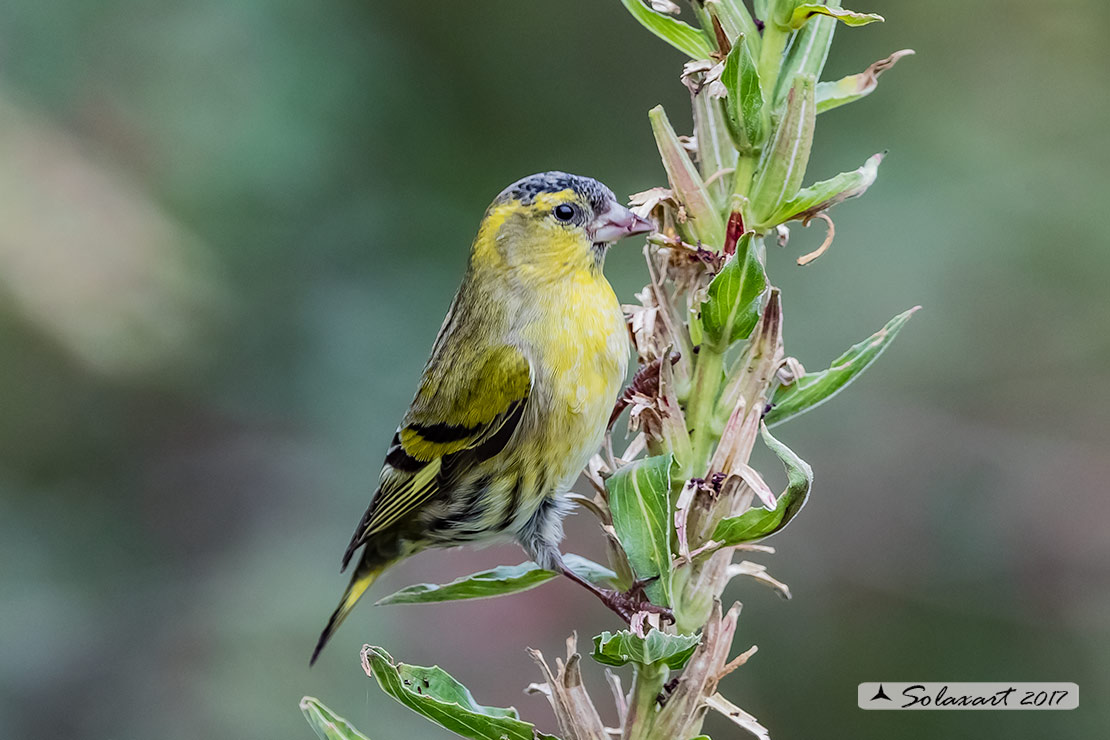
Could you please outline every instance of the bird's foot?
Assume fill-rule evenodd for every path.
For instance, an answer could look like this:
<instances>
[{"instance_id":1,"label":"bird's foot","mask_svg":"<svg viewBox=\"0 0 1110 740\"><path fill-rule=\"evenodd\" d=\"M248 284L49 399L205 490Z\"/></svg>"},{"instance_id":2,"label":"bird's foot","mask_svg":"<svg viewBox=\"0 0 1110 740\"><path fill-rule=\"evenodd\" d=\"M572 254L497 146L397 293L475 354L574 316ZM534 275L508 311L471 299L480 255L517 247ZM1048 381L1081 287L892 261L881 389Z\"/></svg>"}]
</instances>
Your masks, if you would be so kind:
<instances>
[{"instance_id":1,"label":"bird's foot","mask_svg":"<svg viewBox=\"0 0 1110 740\"><path fill-rule=\"evenodd\" d=\"M655 581L659 577L638 580L626 591L602 588L592 583L568 568L560 562L560 570L567 577L590 591L627 623L631 625L635 616L643 612L659 615L661 619L674 623L673 612L668 608L655 605L647 598L645 587Z\"/></svg>"},{"instance_id":2,"label":"bird's foot","mask_svg":"<svg viewBox=\"0 0 1110 740\"><path fill-rule=\"evenodd\" d=\"M627 623L631 624L636 614L642 612L659 615L663 621L675 622L672 609L654 604L646 597L645 586L657 579L651 578L637 581L628 590L623 592L611 589L598 589L597 594L601 601Z\"/></svg>"}]
</instances>

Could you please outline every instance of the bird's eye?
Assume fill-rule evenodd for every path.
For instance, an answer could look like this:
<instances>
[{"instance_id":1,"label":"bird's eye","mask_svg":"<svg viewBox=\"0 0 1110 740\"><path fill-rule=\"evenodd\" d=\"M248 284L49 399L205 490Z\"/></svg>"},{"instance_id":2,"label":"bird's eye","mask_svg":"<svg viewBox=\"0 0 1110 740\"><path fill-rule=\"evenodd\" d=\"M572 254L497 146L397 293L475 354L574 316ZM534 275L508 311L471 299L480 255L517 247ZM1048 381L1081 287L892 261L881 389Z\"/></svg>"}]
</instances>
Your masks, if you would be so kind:
<instances>
[{"instance_id":1,"label":"bird's eye","mask_svg":"<svg viewBox=\"0 0 1110 740\"><path fill-rule=\"evenodd\" d=\"M553 210L553 214L558 221L566 222L570 222L573 218L575 214L575 210L573 206L566 204L559 204Z\"/></svg>"}]
</instances>

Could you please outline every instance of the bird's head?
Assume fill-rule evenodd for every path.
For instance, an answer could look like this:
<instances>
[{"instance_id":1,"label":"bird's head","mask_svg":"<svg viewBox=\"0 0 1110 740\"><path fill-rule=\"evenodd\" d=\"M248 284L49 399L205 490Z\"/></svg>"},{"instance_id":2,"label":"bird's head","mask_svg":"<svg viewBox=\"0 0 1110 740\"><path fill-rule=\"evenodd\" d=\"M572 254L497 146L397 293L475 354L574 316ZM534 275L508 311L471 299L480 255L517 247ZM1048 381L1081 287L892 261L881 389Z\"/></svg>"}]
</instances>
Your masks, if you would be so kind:
<instances>
[{"instance_id":1,"label":"bird's head","mask_svg":"<svg viewBox=\"0 0 1110 740\"><path fill-rule=\"evenodd\" d=\"M552 171L530 176L517 181L501 192L488 209L475 248L475 258L487 251L486 258L499 260L508 266L554 273L567 269L600 269L607 249L614 242L626 236L649 232L652 228L651 222L638 216L619 203L610 188L591 178Z\"/></svg>"}]
</instances>

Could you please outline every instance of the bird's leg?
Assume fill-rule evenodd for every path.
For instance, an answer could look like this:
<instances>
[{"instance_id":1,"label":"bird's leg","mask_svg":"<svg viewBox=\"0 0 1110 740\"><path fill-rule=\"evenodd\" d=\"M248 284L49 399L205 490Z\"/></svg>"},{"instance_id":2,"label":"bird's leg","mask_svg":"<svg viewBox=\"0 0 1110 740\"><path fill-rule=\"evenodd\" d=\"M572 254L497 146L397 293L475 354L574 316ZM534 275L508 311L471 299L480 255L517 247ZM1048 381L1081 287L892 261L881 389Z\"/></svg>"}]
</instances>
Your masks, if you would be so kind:
<instances>
[{"instance_id":1,"label":"bird's leg","mask_svg":"<svg viewBox=\"0 0 1110 740\"><path fill-rule=\"evenodd\" d=\"M540 506L518 537L518 541L534 562L547 570L559 572L591 592L627 623L631 624L632 618L639 612L648 612L657 614L674 623L673 613L670 609L652 604L647 598L643 588L653 580L638 581L626 592L599 587L576 573L567 566L557 545L562 535L560 506L566 506L557 499L550 499Z\"/></svg>"},{"instance_id":2,"label":"bird's leg","mask_svg":"<svg viewBox=\"0 0 1110 740\"><path fill-rule=\"evenodd\" d=\"M664 619L674 622L673 614L670 609L653 604L646 597L645 586L657 579L653 578L636 581L626 592L602 588L581 577L564 564L560 558L558 565L560 571L571 580L579 584L591 592L627 623L631 623L633 616L639 612L648 612L658 614Z\"/></svg>"}]
</instances>

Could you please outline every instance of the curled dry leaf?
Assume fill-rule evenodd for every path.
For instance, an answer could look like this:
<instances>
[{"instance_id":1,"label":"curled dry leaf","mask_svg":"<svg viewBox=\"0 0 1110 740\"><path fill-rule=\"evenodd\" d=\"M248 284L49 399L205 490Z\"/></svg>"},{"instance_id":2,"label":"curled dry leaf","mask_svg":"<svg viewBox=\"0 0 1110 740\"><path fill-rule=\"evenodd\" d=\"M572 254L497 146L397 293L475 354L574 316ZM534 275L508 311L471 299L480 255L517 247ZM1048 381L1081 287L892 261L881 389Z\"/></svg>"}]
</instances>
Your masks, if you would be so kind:
<instances>
[{"instance_id":1,"label":"curled dry leaf","mask_svg":"<svg viewBox=\"0 0 1110 740\"><path fill-rule=\"evenodd\" d=\"M649 453L656 455L668 450L683 451L689 447L689 438L682 409L675 395L673 367L680 357L667 349L661 358L644 366L621 396L610 420L611 425L625 408L629 408L629 430L644 435L644 443Z\"/></svg>"},{"instance_id":2,"label":"curled dry leaf","mask_svg":"<svg viewBox=\"0 0 1110 740\"><path fill-rule=\"evenodd\" d=\"M754 654L758 652L758 646L752 645L749 649L740 654L735 658L730 661L723 667L721 672L718 676L718 680L722 679L726 676L744 665Z\"/></svg>"},{"instance_id":3,"label":"curled dry leaf","mask_svg":"<svg viewBox=\"0 0 1110 740\"><path fill-rule=\"evenodd\" d=\"M754 716L737 706L733 704L718 693L715 693L705 701L707 706L722 714L748 732L760 740L770 740L769 732Z\"/></svg>"},{"instance_id":4,"label":"curled dry leaf","mask_svg":"<svg viewBox=\"0 0 1110 740\"><path fill-rule=\"evenodd\" d=\"M690 561L690 556L687 531L687 525L690 509L695 497L704 481L697 479L691 479L686 481L675 503L674 521L678 546L678 552L679 560Z\"/></svg>"},{"instance_id":5,"label":"curled dry leaf","mask_svg":"<svg viewBox=\"0 0 1110 740\"><path fill-rule=\"evenodd\" d=\"M796 382L798 378L804 376L806 371L803 365L795 357L786 357L776 372L776 378L779 386L789 386Z\"/></svg>"},{"instance_id":6,"label":"curled dry leaf","mask_svg":"<svg viewBox=\"0 0 1110 740\"><path fill-rule=\"evenodd\" d=\"M667 261L657 264L657 256L649 245L645 250L651 281L636 296L640 301L641 306L629 305L622 306L640 365L649 365L662 357L671 349L676 350L674 360L681 363L678 369L679 377L687 377L690 371L688 357L692 352L692 344L687 330L662 285L668 266Z\"/></svg>"},{"instance_id":7,"label":"curled dry leaf","mask_svg":"<svg viewBox=\"0 0 1110 740\"><path fill-rule=\"evenodd\" d=\"M684 64L681 79L683 83L693 95L697 95L709 86L707 93L714 98L720 98L725 96L727 92L720 80L724 64L710 59L692 60Z\"/></svg>"},{"instance_id":8,"label":"curled dry leaf","mask_svg":"<svg viewBox=\"0 0 1110 740\"><path fill-rule=\"evenodd\" d=\"M583 472L584 476L591 485L602 500L607 501L607 491L605 487L605 478L612 474L612 470L608 466L600 454L595 454L590 460Z\"/></svg>"},{"instance_id":9,"label":"curled dry leaf","mask_svg":"<svg viewBox=\"0 0 1110 740\"><path fill-rule=\"evenodd\" d=\"M742 562L729 565L727 571L729 579L739 576L748 576L775 589L783 598L788 599L792 598L789 587L784 583L776 579L769 574L765 566L748 561L740 561Z\"/></svg>"},{"instance_id":10,"label":"curled dry leaf","mask_svg":"<svg viewBox=\"0 0 1110 740\"><path fill-rule=\"evenodd\" d=\"M666 205L677 208L678 203L670 189L662 187L655 187L648 190L633 194L629 198L630 209L638 215L644 218L649 218L659 207Z\"/></svg>"},{"instance_id":11,"label":"curled dry leaf","mask_svg":"<svg viewBox=\"0 0 1110 740\"><path fill-rule=\"evenodd\" d=\"M626 304L622 306L637 354L642 364L657 362L664 346L660 334L660 307L656 304L650 285L635 296L641 301L641 305Z\"/></svg>"},{"instance_id":12,"label":"curled dry leaf","mask_svg":"<svg viewBox=\"0 0 1110 740\"><path fill-rule=\"evenodd\" d=\"M529 654L539 667L545 678L545 684L533 684L529 688L547 698L555 713L564 740L607 740L607 734L597 711L583 685L580 668L581 657L576 650L576 634L572 634L566 641L567 657L565 663L560 659L556 659L556 670L552 671L540 651L529 648Z\"/></svg>"},{"instance_id":13,"label":"curled dry leaf","mask_svg":"<svg viewBox=\"0 0 1110 740\"><path fill-rule=\"evenodd\" d=\"M661 357L650 361L639 368L629 384L618 398L610 417L608 424L608 429L612 429L619 416L625 409L634 404L636 397L652 398L658 395L660 367L662 361Z\"/></svg>"},{"instance_id":14,"label":"curled dry leaf","mask_svg":"<svg viewBox=\"0 0 1110 740\"><path fill-rule=\"evenodd\" d=\"M608 666L604 671L606 681L613 695L614 701L618 716L618 726L623 726L626 720L628 708L627 701L621 682L620 676L614 673Z\"/></svg>"},{"instance_id":15,"label":"curled dry leaf","mask_svg":"<svg viewBox=\"0 0 1110 740\"><path fill-rule=\"evenodd\" d=\"M807 254L797 258L797 265L802 266L807 265L825 253L831 245L835 236L835 224L826 212L819 212L812 216L825 222L827 228L827 232L825 238L820 246L815 250ZM803 222L807 227L811 219L807 219Z\"/></svg>"},{"instance_id":16,"label":"curled dry leaf","mask_svg":"<svg viewBox=\"0 0 1110 740\"><path fill-rule=\"evenodd\" d=\"M657 715L654 725L657 737L689 737L696 734L695 729L700 727L705 710L705 697L715 694L719 678L728 662L728 658L740 611L740 604L735 604L722 616L720 601L715 599L711 614L703 629L701 641L683 671L666 703Z\"/></svg>"},{"instance_id":17,"label":"curled dry leaf","mask_svg":"<svg viewBox=\"0 0 1110 740\"><path fill-rule=\"evenodd\" d=\"M646 436L642 433L638 433L631 441L623 453L619 462L625 464L632 462L643 453L646 448Z\"/></svg>"},{"instance_id":18,"label":"curled dry leaf","mask_svg":"<svg viewBox=\"0 0 1110 740\"><path fill-rule=\"evenodd\" d=\"M655 256L660 277L672 283L674 297L685 295L692 305L698 305L706 299L707 288L713 276L717 274L727 260L727 255L685 242L676 237L656 237L648 240L658 248ZM674 312L673 303L664 297L670 294L660 284L653 289L659 306ZM672 318L683 338L687 337L686 330L681 321Z\"/></svg>"},{"instance_id":19,"label":"curled dry leaf","mask_svg":"<svg viewBox=\"0 0 1110 740\"><path fill-rule=\"evenodd\" d=\"M741 463L734 468L734 474L741 479L764 504L772 509L775 506L776 498L768 485L762 477L760 473L746 463Z\"/></svg>"}]
</instances>

